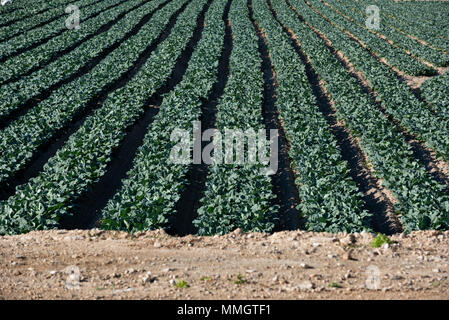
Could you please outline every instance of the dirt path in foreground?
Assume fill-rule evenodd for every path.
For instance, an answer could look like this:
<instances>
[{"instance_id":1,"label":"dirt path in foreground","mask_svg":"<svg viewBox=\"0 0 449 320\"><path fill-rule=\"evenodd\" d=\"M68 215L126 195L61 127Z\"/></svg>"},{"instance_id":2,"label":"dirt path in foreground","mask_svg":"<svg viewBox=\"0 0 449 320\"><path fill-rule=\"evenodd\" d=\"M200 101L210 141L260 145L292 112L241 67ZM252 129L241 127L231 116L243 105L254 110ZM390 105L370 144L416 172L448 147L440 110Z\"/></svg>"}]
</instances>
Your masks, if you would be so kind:
<instances>
[{"instance_id":1,"label":"dirt path in foreground","mask_svg":"<svg viewBox=\"0 0 449 320\"><path fill-rule=\"evenodd\" d=\"M271 235L256 233L243 234L238 230L226 236L204 237L185 236L181 238L171 237L161 230L138 234L134 236L125 233L96 230L78 230L72 231L55 230L40 232L32 232L25 235L0 237L0 299L238 299L449 299L449 232L415 232L407 236L397 235L390 238L396 242L384 248L375 249L370 246L373 236L367 233L353 235L301 232L282 232ZM178 288L174 283L184 280L189 288ZM79 284L76 274L68 275L66 269L79 270Z\"/></svg>"}]
</instances>

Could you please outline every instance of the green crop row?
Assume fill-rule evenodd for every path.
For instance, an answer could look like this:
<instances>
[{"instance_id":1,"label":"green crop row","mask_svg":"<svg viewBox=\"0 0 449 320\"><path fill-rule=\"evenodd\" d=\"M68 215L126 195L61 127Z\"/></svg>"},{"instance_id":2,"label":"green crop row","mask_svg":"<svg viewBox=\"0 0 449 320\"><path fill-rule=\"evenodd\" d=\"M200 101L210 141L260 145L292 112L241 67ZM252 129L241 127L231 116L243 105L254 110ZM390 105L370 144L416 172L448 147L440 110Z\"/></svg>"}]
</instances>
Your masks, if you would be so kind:
<instances>
[{"instance_id":1,"label":"green crop row","mask_svg":"<svg viewBox=\"0 0 449 320\"><path fill-rule=\"evenodd\" d=\"M449 23L447 19L445 19L447 16L447 10L449 9L449 5L447 2L439 1L430 1L426 2L418 1L411 1L409 2L404 2L401 6L397 6L401 9L400 10L405 16L410 17L411 14L416 13L417 15L417 21L427 20L430 23L436 26L441 27L445 27L449 26Z\"/></svg>"},{"instance_id":2,"label":"green crop row","mask_svg":"<svg viewBox=\"0 0 449 320\"><path fill-rule=\"evenodd\" d=\"M134 123L145 110L145 103L168 78L181 52L186 45L196 25L196 18L207 0L194 0L178 18L170 36L160 44L136 75L127 85L111 93L101 108L96 111L92 116L88 117L83 125L54 156L50 159L41 173L26 184L18 188L16 194L1 205L0 226L0 233L13 233L36 229L44 229L56 226L60 219L73 213L73 202L105 173L106 166L110 162L113 150L119 146L129 126ZM153 25L163 25L163 20L159 21L155 20ZM177 2L177 7L184 1L174 1L173 4Z\"/></svg>"},{"instance_id":3,"label":"green crop row","mask_svg":"<svg viewBox=\"0 0 449 320\"><path fill-rule=\"evenodd\" d=\"M185 0L179 0L170 3L165 7L157 12L140 30L137 34L129 38L88 73L67 84L62 86L53 92L48 98L37 105L27 113L12 123L6 128L0 132L0 183L7 179L24 166L32 157L37 148L51 139L55 132L67 125L78 114L82 113L89 104L122 75L132 68L135 62L145 49L155 41L168 23L175 11L180 9Z\"/></svg>"},{"instance_id":4,"label":"green crop row","mask_svg":"<svg viewBox=\"0 0 449 320\"><path fill-rule=\"evenodd\" d=\"M77 39L79 36L82 29L72 30L67 29L64 21L57 20L38 28L27 31L4 42L0 43L0 60L4 60L22 50L25 50L29 47L37 44L43 40L41 39L50 39L45 43L50 46L55 41L53 37L63 34L67 37ZM86 22L91 18L99 14L108 8L122 2L119 0L107 0L103 1L98 4L87 6L96 2L99 0L83 0L80 4L80 10L82 10L82 14L80 16L80 25ZM23 64L26 60L21 61ZM0 74L3 75L3 70Z\"/></svg>"},{"instance_id":5,"label":"green crop row","mask_svg":"<svg viewBox=\"0 0 449 320\"><path fill-rule=\"evenodd\" d=\"M142 146L138 149L132 168L128 173L128 177L123 181L123 186L109 202L103 211L101 223L103 228L134 231L168 227L171 220L174 216L178 200L187 183L186 175L189 169L187 164L174 164L170 159L171 150L177 142L171 140L171 135L175 129L191 130L193 121L198 121L201 114L201 100L207 98L217 77L218 69L218 61L224 40L225 25L220 18L225 8L226 0L215 0L210 7L205 18L205 26L201 38L194 51L183 79L172 91L165 96L158 112L145 137Z\"/></svg>"},{"instance_id":6,"label":"green crop row","mask_svg":"<svg viewBox=\"0 0 449 320\"><path fill-rule=\"evenodd\" d=\"M311 6L318 9L332 20L332 22L342 27L360 40L373 52L382 58L386 58L389 64L410 75L427 75L436 74L436 70L426 65L405 53L402 49L392 45L370 32L360 25L350 21L329 7L323 4L320 0L310 1L309 2Z\"/></svg>"},{"instance_id":7,"label":"green crop row","mask_svg":"<svg viewBox=\"0 0 449 320\"><path fill-rule=\"evenodd\" d=\"M89 65L91 60L96 58L102 51L121 42L125 41L124 35L132 30L139 22L142 17L157 8L164 1L160 0L144 3L145 0L127 1L124 6L120 6L112 10L105 12L104 16L105 22L111 21L128 11L130 11L107 31L83 43L78 47L55 61L27 76L22 77L18 81L10 83L0 87L0 118L5 117L13 111L22 107L24 102L36 96L53 85L65 80L69 78L87 65Z\"/></svg>"},{"instance_id":8,"label":"green crop row","mask_svg":"<svg viewBox=\"0 0 449 320\"><path fill-rule=\"evenodd\" d=\"M198 218L194 222L200 235L224 234L240 228L246 231L271 232L279 219L277 215L278 206L273 204L274 195L272 191L271 177L262 173L263 163L229 164L221 164L213 163L209 168L205 194L201 201L202 206L198 209ZM263 75L261 69L261 60L258 50L258 38L249 18L249 12L245 1L233 1L230 9L229 18L232 28L233 46L230 58L229 79L217 107L217 114L216 127L222 134L227 129L231 129L244 131L251 129L258 133L261 129L265 131L263 126L262 107Z\"/></svg>"},{"instance_id":9,"label":"green crop row","mask_svg":"<svg viewBox=\"0 0 449 320\"><path fill-rule=\"evenodd\" d=\"M308 7L297 0L293 0L292 2L297 8L305 13L303 17L314 26L321 30L330 40L335 48L341 51L348 58L355 68L363 73L368 81L371 88L377 95L383 108L405 129L416 136L430 148L438 152L446 161L449 160L449 134L448 111L441 108L439 110L437 105L429 107L426 103L420 101L416 98L408 85L396 77L396 73L387 66L381 63L371 56L369 52L360 45L355 42L350 40L348 36L342 32L343 28L333 22L334 21L330 16L325 20Z\"/></svg>"},{"instance_id":10,"label":"green crop row","mask_svg":"<svg viewBox=\"0 0 449 320\"><path fill-rule=\"evenodd\" d=\"M0 6L0 15L2 16L1 25L7 24L13 21L19 21L25 19L30 16L39 14L56 7L57 6L61 6L69 2L66 0L55 0L50 2L42 0L40 1L27 2L19 1L14 1L5 6Z\"/></svg>"},{"instance_id":11,"label":"green crop row","mask_svg":"<svg viewBox=\"0 0 449 320\"><path fill-rule=\"evenodd\" d=\"M415 56L421 58L438 66L445 66L449 65L449 56L442 54L442 52L427 46L416 40L411 38L404 34L399 32L385 23L381 23L380 30L372 31L378 34L384 35L387 39L392 41L395 45L409 52ZM359 5L355 2L347 3L340 0L325 0L341 11L342 11L353 19L362 26L365 26L365 22L367 18L365 11L365 7ZM379 2L379 9L382 10L382 6Z\"/></svg>"},{"instance_id":12,"label":"green crop row","mask_svg":"<svg viewBox=\"0 0 449 320\"><path fill-rule=\"evenodd\" d=\"M440 29L436 30L431 30L427 24L423 29L422 23L417 23L416 19L420 16L421 12L413 11L413 19L412 19L409 11L409 19L401 19L395 16L397 9L400 5L383 1L381 5L380 16L383 21L381 22L391 26L402 33L411 35L424 41L434 47L449 52L449 41L439 36L442 30ZM369 4L374 4L379 3L376 1L369 0ZM449 5L445 13L449 15ZM364 3L368 6L368 1Z\"/></svg>"},{"instance_id":13,"label":"green crop row","mask_svg":"<svg viewBox=\"0 0 449 320\"><path fill-rule=\"evenodd\" d=\"M425 100L432 104L442 113L449 119L449 72L446 72L445 74L435 77L425 82L420 89L421 93Z\"/></svg>"},{"instance_id":14,"label":"green crop row","mask_svg":"<svg viewBox=\"0 0 449 320\"><path fill-rule=\"evenodd\" d=\"M369 215L363 208L362 196L355 183L350 177L347 163L342 158L336 139L332 134L326 120L319 109L308 80L304 66L291 45L290 40L270 12L268 6L260 1L254 1L255 16L260 26L265 30L270 53L277 76L277 108L282 119L291 148L289 154L297 175L296 182L301 200L299 208L307 220L306 226L308 230L317 231L340 232L340 231L355 232L368 229L370 224Z\"/></svg>"},{"instance_id":15,"label":"green crop row","mask_svg":"<svg viewBox=\"0 0 449 320\"><path fill-rule=\"evenodd\" d=\"M18 55L8 59L0 65L0 84L20 76L34 69L44 66L47 62L56 57L64 50L80 43L87 37L96 33L99 28L109 22L122 11L131 8L133 3L139 3L143 0L134 0L120 4L116 7L111 9L103 8L104 10L97 16L84 22L83 25L85 27L78 30L73 30L69 32L64 32L60 35L53 38L49 41L35 48L26 51ZM110 0L115 3L120 3L120 0Z\"/></svg>"},{"instance_id":16,"label":"green crop row","mask_svg":"<svg viewBox=\"0 0 449 320\"><path fill-rule=\"evenodd\" d=\"M358 82L345 68L311 29L301 22L285 2L273 2L273 6L282 22L293 31L300 43L303 50L310 60L311 64L323 82L326 89L335 105L338 118L344 122L354 137L358 137L360 146L373 166L374 174L382 180L385 187L392 191L398 201L395 206L400 214L404 226L407 231L425 229L447 229L449 225L449 197L442 192L443 186L434 181L419 162L413 158L410 147L397 129L382 113L371 99L369 95L363 91ZM347 55L350 60L356 55L356 51L348 51L354 43L357 49L358 44L347 40L345 34L335 29L333 25L324 20L300 0L291 1L300 13L315 27L327 36L335 47ZM357 51L358 56L366 61L361 55L361 51ZM390 108L396 107L394 103Z\"/></svg>"},{"instance_id":17,"label":"green crop row","mask_svg":"<svg viewBox=\"0 0 449 320\"><path fill-rule=\"evenodd\" d=\"M78 5L77 3L69 2L69 0L64 0L60 1L60 5L56 7L53 7L43 13L37 14L32 13L28 14L26 18L10 25L0 28L0 42L13 37L19 34L27 31L40 24L47 23L58 18L63 17L57 21L64 23L65 19L67 19L69 15L65 13L65 9L67 5L71 4ZM94 5L97 3L95 2L89 5ZM8 19L10 16L8 14Z\"/></svg>"},{"instance_id":18,"label":"green crop row","mask_svg":"<svg viewBox=\"0 0 449 320\"><path fill-rule=\"evenodd\" d=\"M389 14L402 21L406 22L415 27L418 28L434 37L438 37L444 40L449 40L449 36L447 32L449 25L447 21L447 16L449 8L449 3L430 2L432 1L424 2L398 2L400 3L382 1L382 6L387 10ZM374 4L380 0L364 0L365 3Z\"/></svg>"},{"instance_id":19,"label":"green crop row","mask_svg":"<svg viewBox=\"0 0 449 320\"><path fill-rule=\"evenodd\" d=\"M393 18L389 14L389 10L391 3L387 2L383 5L384 2L376 2L375 0L374 4L381 3L380 18L382 19L382 23L391 28L398 31L407 36L410 35L410 31L412 31L411 34L422 40L428 41L433 49L437 49L442 54L443 49L447 51L449 48L449 42L435 34L429 35L427 31L414 21L412 22L413 19L402 20ZM361 11L368 5L368 1L358 3L357 6ZM446 14L449 14L449 5L446 9ZM420 13L415 12L415 14L420 15Z\"/></svg>"}]
</instances>

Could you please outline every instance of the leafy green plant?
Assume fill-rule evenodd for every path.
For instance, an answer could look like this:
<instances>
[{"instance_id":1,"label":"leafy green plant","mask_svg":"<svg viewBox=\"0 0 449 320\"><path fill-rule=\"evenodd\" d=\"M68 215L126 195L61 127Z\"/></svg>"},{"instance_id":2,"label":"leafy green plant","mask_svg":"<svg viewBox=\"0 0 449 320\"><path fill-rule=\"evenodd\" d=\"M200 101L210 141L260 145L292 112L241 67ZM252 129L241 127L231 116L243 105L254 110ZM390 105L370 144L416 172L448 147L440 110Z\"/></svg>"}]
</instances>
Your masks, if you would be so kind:
<instances>
[{"instance_id":1,"label":"leafy green plant","mask_svg":"<svg viewBox=\"0 0 449 320\"><path fill-rule=\"evenodd\" d=\"M202 281L211 281L212 279L212 277L208 276L204 276L199 279Z\"/></svg>"},{"instance_id":2,"label":"leafy green plant","mask_svg":"<svg viewBox=\"0 0 449 320\"><path fill-rule=\"evenodd\" d=\"M336 288L342 288L344 287L340 284L335 282L333 282L329 284L329 287Z\"/></svg>"},{"instance_id":3,"label":"leafy green plant","mask_svg":"<svg viewBox=\"0 0 449 320\"><path fill-rule=\"evenodd\" d=\"M174 286L178 288L189 288L190 286L186 281L182 280L177 280L179 281L175 281Z\"/></svg>"},{"instance_id":4,"label":"leafy green plant","mask_svg":"<svg viewBox=\"0 0 449 320\"><path fill-rule=\"evenodd\" d=\"M421 87L420 90L426 101L430 103L435 107L439 114L443 115L445 118L449 119L449 90L441 90L441 88L449 88L449 71L444 74L427 80Z\"/></svg>"},{"instance_id":5,"label":"leafy green plant","mask_svg":"<svg viewBox=\"0 0 449 320\"><path fill-rule=\"evenodd\" d=\"M374 248L378 248L382 246L383 244L388 243L386 244L391 244L392 242L387 235L379 233L373 240L371 243L371 246Z\"/></svg>"},{"instance_id":6,"label":"leafy green plant","mask_svg":"<svg viewBox=\"0 0 449 320\"><path fill-rule=\"evenodd\" d=\"M239 273L236 278L237 279L231 279L231 281L235 284L239 285L248 283L248 281L243 275Z\"/></svg>"}]
</instances>

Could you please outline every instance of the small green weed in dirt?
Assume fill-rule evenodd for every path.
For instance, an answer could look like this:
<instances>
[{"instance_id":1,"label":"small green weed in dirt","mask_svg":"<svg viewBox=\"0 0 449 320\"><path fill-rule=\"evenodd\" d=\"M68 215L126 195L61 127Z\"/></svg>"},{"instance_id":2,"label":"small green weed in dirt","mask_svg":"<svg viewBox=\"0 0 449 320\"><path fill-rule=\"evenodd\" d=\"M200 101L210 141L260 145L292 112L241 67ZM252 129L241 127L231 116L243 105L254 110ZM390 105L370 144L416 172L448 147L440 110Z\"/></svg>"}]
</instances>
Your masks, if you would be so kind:
<instances>
[{"instance_id":1,"label":"small green weed in dirt","mask_svg":"<svg viewBox=\"0 0 449 320\"><path fill-rule=\"evenodd\" d=\"M202 281L210 281L213 279L209 276L204 276L199 279Z\"/></svg>"},{"instance_id":2,"label":"small green weed in dirt","mask_svg":"<svg viewBox=\"0 0 449 320\"><path fill-rule=\"evenodd\" d=\"M187 282L183 280L178 280L180 281L176 281L174 284L175 287L180 288L189 288L190 286Z\"/></svg>"},{"instance_id":3,"label":"small green weed in dirt","mask_svg":"<svg viewBox=\"0 0 449 320\"><path fill-rule=\"evenodd\" d=\"M329 284L329 287L336 288L340 288L344 287L340 284L335 282L331 282L333 283Z\"/></svg>"},{"instance_id":4,"label":"small green weed in dirt","mask_svg":"<svg viewBox=\"0 0 449 320\"><path fill-rule=\"evenodd\" d=\"M388 237L387 235L379 233L374 239L371 244L372 247L374 248L378 248L382 246L383 244L388 243L386 244L391 244L392 242Z\"/></svg>"},{"instance_id":5,"label":"small green weed in dirt","mask_svg":"<svg viewBox=\"0 0 449 320\"><path fill-rule=\"evenodd\" d=\"M247 283L248 281L243 275L239 273L237 276L237 279L232 280L233 283L238 285Z\"/></svg>"}]
</instances>

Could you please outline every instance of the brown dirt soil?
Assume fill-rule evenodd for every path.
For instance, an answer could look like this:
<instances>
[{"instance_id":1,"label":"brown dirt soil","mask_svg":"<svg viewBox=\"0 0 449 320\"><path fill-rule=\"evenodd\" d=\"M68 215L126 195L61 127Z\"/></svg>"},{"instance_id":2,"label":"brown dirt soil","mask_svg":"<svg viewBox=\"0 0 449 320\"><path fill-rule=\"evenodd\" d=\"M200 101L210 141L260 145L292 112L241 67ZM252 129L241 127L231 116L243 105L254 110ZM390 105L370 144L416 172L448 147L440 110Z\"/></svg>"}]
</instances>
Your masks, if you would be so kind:
<instances>
[{"instance_id":1,"label":"brown dirt soil","mask_svg":"<svg viewBox=\"0 0 449 320\"><path fill-rule=\"evenodd\" d=\"M276 233L272 235L259 233L242 233L239 229L225 236L205 237L191 236L173 237L160 230L132 235L126 233L94 230L58 230L34 232L23 235L0 237L0 299L7 299L445 299L449 299L449 230L443 233L435 231L415 232L409 235L399 234L390 237L395 242L387 247L371 248L373 235L366 233L350 235L293 231ZM379 270L378 290L367 289L367 269L370 265ZM69 277L67 270L71 265L79 268L79 286L69 289L66 282ZM178 289L172 282L185 280L191 287Z\"/></svg>"}]
</instances>

